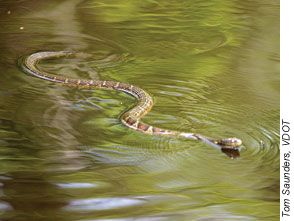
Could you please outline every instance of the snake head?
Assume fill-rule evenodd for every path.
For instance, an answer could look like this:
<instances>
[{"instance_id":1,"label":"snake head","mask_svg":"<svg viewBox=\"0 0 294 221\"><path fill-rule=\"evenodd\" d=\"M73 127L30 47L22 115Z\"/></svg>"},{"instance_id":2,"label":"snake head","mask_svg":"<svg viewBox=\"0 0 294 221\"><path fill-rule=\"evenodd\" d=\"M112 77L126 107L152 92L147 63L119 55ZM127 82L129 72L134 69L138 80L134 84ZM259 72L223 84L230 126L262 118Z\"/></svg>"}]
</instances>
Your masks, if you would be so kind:
<instances>
[{"instance_id":1,"label":"snake head","mask_svg":"<svg viewBox=\"0 0 294 221\"><path fill-rule=\"evenodd\" d=\"M242 145L242 141L240 139L233 137L235 138L226 138L215 141L215 143L221 146L226 149L236 149L240 146Z\"/></svg>"},{"instance_id":2,"label":"snake head","mask_svg":"<svg viewBox=\"0 0 294 221\"><path fill-rule=\"evenodd\" d=\"M227 138L219 140L216 143L222 147L221 150L224 153L229 157L232 159L234 159L240 157L239 147L242 145L242 141L240 139L236 138Z\"/></svg>"}]
</instances>

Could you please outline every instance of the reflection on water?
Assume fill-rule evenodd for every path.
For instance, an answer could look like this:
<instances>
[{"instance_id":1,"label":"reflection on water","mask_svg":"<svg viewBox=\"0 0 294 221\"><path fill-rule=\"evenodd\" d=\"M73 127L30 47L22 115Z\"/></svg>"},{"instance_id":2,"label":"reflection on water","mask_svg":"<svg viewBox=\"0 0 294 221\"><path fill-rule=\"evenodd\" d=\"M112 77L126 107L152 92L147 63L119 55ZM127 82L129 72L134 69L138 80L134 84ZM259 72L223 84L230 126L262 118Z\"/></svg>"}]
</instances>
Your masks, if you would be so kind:
<instances>
[{"instance_id":1,"label":"reflection on water","mask_svg":"<svg viewBox=\"0 0 294 221\"><path fill-rule=\"evenodd\" d=\"M96 1L90 0L44 1L18 0L0 2L1 29L0 56L2 78L0 82L0 170L0 219L11 220L125 220L278 220L279 214L279 120L279 1L240 1L218 0L208 1ZM25 75L17 67L17 58L41 50L76 50L93 56L76 59L64 59L42 62L40 67L50 72L77 78L116 80L140 86L150 93L155 101L155 106L144 119L147 123L169 129L194 132L217 138L234 136L242 138L244 145L239 157L232 160L222 153L201 143L181 139L149 136L135 132L123 126L119 120L119 115L136 101L132 98L119 92L66 88Z\"/></svg>"}]
</instances>

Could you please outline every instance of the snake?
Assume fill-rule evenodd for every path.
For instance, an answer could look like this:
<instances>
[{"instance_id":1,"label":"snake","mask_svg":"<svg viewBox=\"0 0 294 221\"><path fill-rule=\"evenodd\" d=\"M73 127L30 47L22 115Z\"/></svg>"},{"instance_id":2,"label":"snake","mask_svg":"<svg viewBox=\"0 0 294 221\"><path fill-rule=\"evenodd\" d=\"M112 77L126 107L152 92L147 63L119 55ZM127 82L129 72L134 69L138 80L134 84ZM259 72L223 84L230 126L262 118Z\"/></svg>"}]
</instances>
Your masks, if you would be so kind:
<instances>
[{"instance_id":1,"label":"snake","mask_svg":"<svg viewBox=\"0 0 294 221\"><path fill-rule=\"evenodd\" d=\"M37 78L56 83L72 87L94 89L108 89L123 92L136 98L137 102L135 106L121 114L120 119L123 125L127 126L127 127L145 134L154 135L176 137L200 141L214 147L222 150L226 149L231 150L239 150L242 143L241 139L235 137L218 139L213 139L197 133L185 132L165 129L147 124L141 120L151 109L154 103L152 97L144 90L137 86L128 83L118 82L119 81L103 80L78 79L61 76L43 71L38 68L38 63L43 60L52 59L56 59L61 57L65 58L78 57L83 53L70 51L42 51L40 52L36 52L21 58L20 64L22 71Z\"/></svg>"}]
</instances>

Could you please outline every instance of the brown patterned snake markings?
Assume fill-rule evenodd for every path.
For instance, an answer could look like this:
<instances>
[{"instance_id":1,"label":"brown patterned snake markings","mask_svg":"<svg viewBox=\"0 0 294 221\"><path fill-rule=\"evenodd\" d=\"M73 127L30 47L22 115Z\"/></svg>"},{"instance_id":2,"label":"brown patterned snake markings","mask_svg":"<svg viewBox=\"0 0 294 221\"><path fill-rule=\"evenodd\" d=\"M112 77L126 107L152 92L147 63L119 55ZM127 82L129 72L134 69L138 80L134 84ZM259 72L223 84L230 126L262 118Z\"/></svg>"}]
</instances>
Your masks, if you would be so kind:
<instances>
[{"instance_id":1,"label":"brown patterned snake markings","mask_svg":"<svg viewBox=\"0 0 294 221\"><path fill-rule=\"evenodd\" d=\"M241 139L235 138L228 138L216 140L209 138L199 134L182 132L163 129L143 123L140 119L149 112L153 105L153 101L150 95L142 89L136 86L130 84L112 81L77 79L68 78L61 76L56 76L39 70L37 66L38 62L42 60L54 58L79 56L81 54L68 51L58 51L52 52L37 52L23 59L21 63L22 70L27 73L41 79L65 85L84 88L103 89L110 89L124 92L133 96L138 100L137 105L123 114L122 113L121 119L122 123L128 127L146 134L167 136L178 137L182 137L188 139L198 140L220 149L237 150L242 143Z\"/></svg>"}]
</instances>

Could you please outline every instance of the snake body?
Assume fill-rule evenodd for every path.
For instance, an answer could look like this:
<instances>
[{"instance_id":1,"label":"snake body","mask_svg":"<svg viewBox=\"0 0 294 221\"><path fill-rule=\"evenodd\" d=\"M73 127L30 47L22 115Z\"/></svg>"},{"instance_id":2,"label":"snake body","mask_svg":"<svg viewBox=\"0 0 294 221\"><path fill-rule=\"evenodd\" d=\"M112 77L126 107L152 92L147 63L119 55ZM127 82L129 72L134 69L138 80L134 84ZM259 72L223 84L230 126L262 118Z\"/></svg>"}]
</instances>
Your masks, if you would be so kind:
<instances>
[{"instance_id":1,"label":"snake body","mask_svg":"<svg viewBox=\"0 0 294 221\"><path fill-rule=\"evenodd\" d=\"M23 71L33 76L44 80L62 84L64 85L82 88L103 89L110 89L124 92L131 95L136 98L138 102L134 107L122 114L120 118L122 123L126 126L137 131L147 134L156 135L179 137L201 141L220 149L226 148L227 149L238 149L242 142L239 138L228 138L216 140L199 134L169 130L149 125L141 121L141 118L147 114L151 109L153 105L153 101L151 96L147 92L140 88L131 84L113 81L100 80L75 79L54 75L40 70L37 66L40 61L53 58L79 56L80 53L78 53L67 51L50 51L48 52L40 52L34 53L22 59L21 66Z\"/></svg>"}]
</instances>

